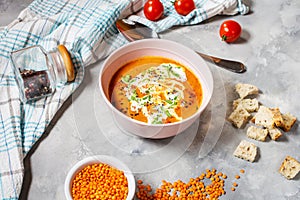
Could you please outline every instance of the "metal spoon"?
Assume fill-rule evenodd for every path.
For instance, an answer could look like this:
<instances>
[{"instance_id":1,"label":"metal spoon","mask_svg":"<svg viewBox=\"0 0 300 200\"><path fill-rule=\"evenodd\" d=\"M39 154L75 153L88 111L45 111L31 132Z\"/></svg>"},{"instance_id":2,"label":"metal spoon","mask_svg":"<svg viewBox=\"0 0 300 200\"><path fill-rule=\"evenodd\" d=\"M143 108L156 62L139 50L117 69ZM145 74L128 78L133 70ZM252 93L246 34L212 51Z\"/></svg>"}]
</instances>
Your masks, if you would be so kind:
<instances>
[{"instance_id":1,"label":"metal spoon","mask_svg":"<svg viewBox=\"0 0 300 200\"><path fill-rule=\"evenodd\" d=\"M116 21L116 25L118 29L123 35L127 40L131 42L137 40L149 38L159 38L158 34L155 31L148 27L140 23L136 22L126 19L120 19ZM196 53L206 60L212 62L218 66L236 73L242 73L246 71L246 68L244 64L238 61L228 60L208 55L195 51Z\"/></svg>"}]
</instances>

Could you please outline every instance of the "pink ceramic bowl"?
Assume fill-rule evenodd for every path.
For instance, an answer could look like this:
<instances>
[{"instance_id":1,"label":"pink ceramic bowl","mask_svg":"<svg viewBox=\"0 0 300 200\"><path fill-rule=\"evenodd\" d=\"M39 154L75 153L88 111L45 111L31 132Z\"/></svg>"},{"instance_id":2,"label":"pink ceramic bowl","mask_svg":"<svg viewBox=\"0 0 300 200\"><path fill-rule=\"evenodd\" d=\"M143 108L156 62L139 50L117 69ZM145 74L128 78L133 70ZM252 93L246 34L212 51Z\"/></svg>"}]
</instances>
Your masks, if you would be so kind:
<instances>
[{"instance_id":1,"label":"pink ceramic bowl","mask_svg":"<svg viewBox=\"0 0 300 200\"><path fill-rule=\"evenodd\" d=\"M213 78L211 72L203 59L192 50L183 45L172 41L161 39L145 39L130 43L118 49L109 56L105 61L101 70L99 79L100 91L103 98L106 104L112 112L116 122L121 129L132 134L146 138L165 138L177 135L188 128L190 126L197 120L210 101L213 91ZM109 84L114 74L125 64L142 56L156 56L165 57L177 61L190 69L197 76L200 81L202 86L203 96L202 104L196 113L188 118L178 122L166 124L149 124L135 120L134 120L122 113L113 106L109 100Z\"/></svg>"}]
</instances>

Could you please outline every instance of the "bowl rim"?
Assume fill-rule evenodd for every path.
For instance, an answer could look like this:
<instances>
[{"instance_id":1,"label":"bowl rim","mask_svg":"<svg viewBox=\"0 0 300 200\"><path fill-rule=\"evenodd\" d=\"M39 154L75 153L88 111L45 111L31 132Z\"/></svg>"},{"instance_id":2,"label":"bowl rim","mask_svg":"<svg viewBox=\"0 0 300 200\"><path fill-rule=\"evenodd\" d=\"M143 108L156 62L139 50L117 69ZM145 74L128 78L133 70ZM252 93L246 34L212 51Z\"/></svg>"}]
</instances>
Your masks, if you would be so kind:
<instances>
[{"instance_id":1,"label":"bowl rim","mask_svg":"<svg viewBox=\"0 0 300 200\"><path fill-rule=\"evenodd\" d=\"M123 171L128 183L128 194L126 198L126 200L132 200L135 194L135 189L136 185L134 176L132 172L125 163L115 157L106 155L94 155L85 158L77 162L69 171L65 179L64 188L65 196L67 200L73 200L70 190L71 190L71 183L76 174L85 167L92 164L100 163L107 164L121 171Z\"/></svg>"},{"instance_id":2,"label":"bowl rim","mask_svg":"<svg viewBox=\"0 0 300 200\"><path fill-rule=\"evenodd\" d=\"M107 105L113 110L111 111L119 114L123 117L132 122L142 126L163 127L167 127L182 124L194 118L199 116L207 106L211 100L211 99L213 92L214 83L212 73L208 66L202 57L200 56L193 50L184 45L177 42L165 39L155 38L146 38L144 39L135 41L128 43L112 52L105 60L102 66L99 74L99 78L98 78L101 96L103 97L106 104ZM199 109L192 115L180 121L164 124L150 124L140 121L131 118L121 112L115 107L113 106L106 96L102 86L102 75L103 75L105 71L104 67L116 53L121 52L125 49L139 44L140 43L151 43L149 44L158 43L167 43L171 44L176 45L185 51L187 51L189 55L190 54L196 55L198 59L202 60L202 61L207 69L208 75L209 77L205 79L211 80L211 91L209 95L207 97L207 101L205 102L202 101ZM164 47L160 47L161 49L168 50L171 52L173 51ZM124 53L120 56L123 56L127 53ZM200 79L198 75L196 75L198 79ZM210 84L208 83L204 83L208 85ZM203 83L200 82L202 86ZM156 48L158 47L154 47L152 48ZM148 48L150 47L145 47Z\"/></svg>"}]
</instances>

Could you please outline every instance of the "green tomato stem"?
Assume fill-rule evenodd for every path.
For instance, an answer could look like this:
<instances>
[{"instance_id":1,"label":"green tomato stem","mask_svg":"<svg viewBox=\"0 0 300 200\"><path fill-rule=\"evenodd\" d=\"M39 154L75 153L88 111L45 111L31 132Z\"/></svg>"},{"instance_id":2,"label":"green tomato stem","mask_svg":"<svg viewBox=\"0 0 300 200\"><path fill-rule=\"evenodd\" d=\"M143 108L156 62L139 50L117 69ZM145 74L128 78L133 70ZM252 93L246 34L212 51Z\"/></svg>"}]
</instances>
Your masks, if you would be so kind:
<instances>
[{"instance_id":1,"label":"green tomato stem","mask_svg":"<svg viewBox=\"0 0 300 200\"><path fill-rule=\"evenodd\" d=\"M227 40L227 36L226 35L222 35L222 41L226 41Z\"/></svg>"}]
</instances>

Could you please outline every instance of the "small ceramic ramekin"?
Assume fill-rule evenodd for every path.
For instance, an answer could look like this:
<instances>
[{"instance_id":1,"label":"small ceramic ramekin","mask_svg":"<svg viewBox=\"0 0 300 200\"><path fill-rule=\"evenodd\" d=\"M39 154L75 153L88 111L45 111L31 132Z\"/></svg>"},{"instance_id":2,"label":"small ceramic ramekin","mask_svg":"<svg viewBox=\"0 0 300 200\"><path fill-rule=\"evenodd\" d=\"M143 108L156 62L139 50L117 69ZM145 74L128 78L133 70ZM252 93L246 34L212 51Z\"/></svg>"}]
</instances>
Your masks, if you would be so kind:
<instances>
[{"instance_id":1,"label":"small ceramic ramekin","mask_svg":"<svg viewBox=\"0 0 300 200\"><path fill-rule=\"evenodd\" d=\"M126 176L128 184L128 194L126 200L132 200L134 196L135 192L135 188L136 186L134 177L130 169L121 161L114 157L109 156L105 155L97 155L89 157L88 157L80 161L73 166L68 173L66 177L64 187L65 195L67 200L72 200L71 189L73 180L77 173L79 172L86 167L90 165L100 163L107 164L119 170L123 171L125 176Z\"/></svg>"}]
</instances>

